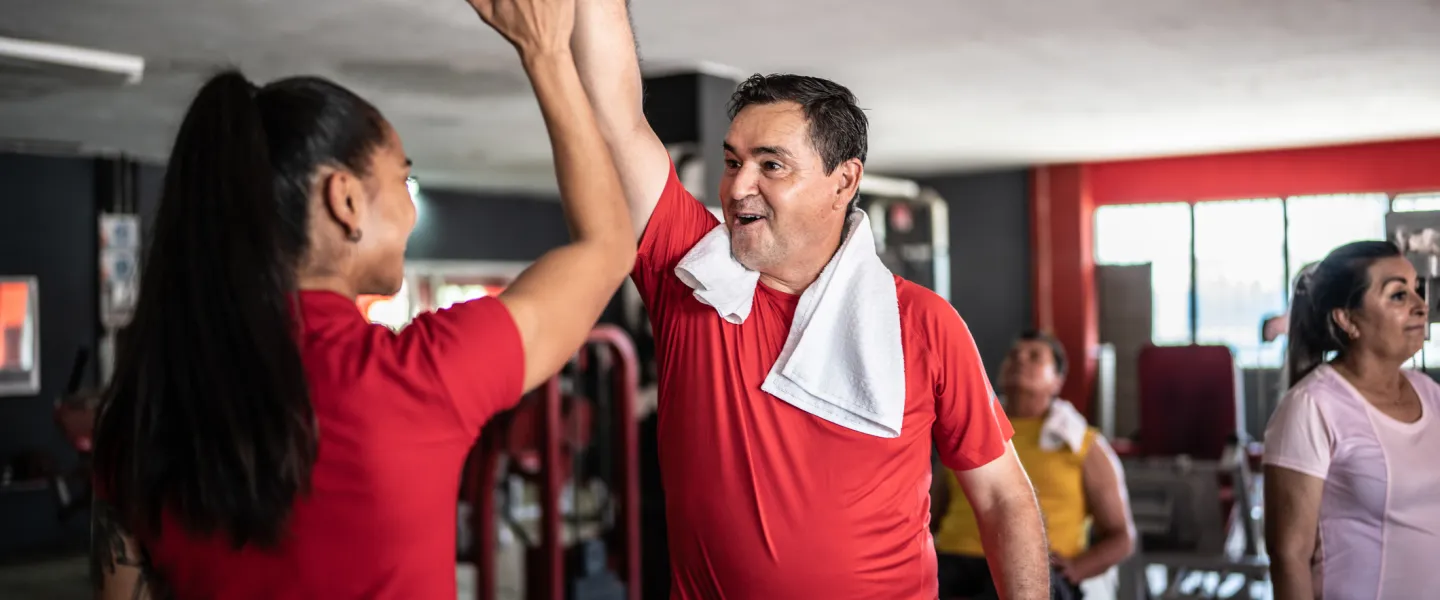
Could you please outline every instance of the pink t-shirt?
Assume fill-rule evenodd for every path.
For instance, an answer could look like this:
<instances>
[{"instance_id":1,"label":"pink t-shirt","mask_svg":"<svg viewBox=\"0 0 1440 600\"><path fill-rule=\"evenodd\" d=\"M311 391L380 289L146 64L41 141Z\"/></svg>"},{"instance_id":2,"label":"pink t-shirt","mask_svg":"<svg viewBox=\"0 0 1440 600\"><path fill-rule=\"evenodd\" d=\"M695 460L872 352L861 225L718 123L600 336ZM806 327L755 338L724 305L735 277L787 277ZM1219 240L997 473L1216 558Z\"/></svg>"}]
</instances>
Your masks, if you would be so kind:
<instances>
[{"instance_id":1,"label":"pink t-shirt","mask_svg":"<svg viewBox=\"0 0 1440 600\"><path fill-rule=\"evenodd\" d=\"M1269 423L1265 439L1265 463L1310 475L1325 480L1320 509L1316 556L1313 565L1317 594L1327 600L1419 599L1439 597L1440 591L1440 466L1440 416L1440 385L1422 372L1404 371L1422 402L1422 416L1415 423L1402 423L1384 414L1367 402L1347 380L1328 365L1322 365L1292 388L1281 401Z\"/></svg>"}]
</instances>

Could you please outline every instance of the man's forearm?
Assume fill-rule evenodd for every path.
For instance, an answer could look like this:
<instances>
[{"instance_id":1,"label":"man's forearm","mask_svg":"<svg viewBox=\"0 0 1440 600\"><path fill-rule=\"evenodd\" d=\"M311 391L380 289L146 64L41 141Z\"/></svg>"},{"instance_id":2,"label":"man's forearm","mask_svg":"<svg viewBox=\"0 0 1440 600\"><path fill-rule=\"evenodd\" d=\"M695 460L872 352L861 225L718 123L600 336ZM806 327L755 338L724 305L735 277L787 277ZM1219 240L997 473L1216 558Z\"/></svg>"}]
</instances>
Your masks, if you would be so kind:
<instances>
[{"instance_id":1,"label":"man's forearm","mask_svg":"<svg viewBox=\"0 0 1440 600\"><path fill-rule=\"evenodd\" d=\"M522 57L547 124L553 149L560 194L574 241L625 240L631 227L619 181L607 146L600 134L572 58L567 52L530 54Z\"/></svg>"},{"instance_id":2,"label":"man's forearm","mask_svg":"<svg viewBox=\"0 0 1440 600\"><path fill-rule=\"evenodd\" d=\"M612 141L644 125L642 80L637 49L626 0L576 0L576 26L570 42L580 77L596 114L602 133Z\"/></svg>"},{"instance_id":3,"label":"man's forearm","mask_svg":"<svg viewBox=\"0 0 1440 600\"><path fill-rule=\"evenodd\" d=\"M1050 571L1048 545L1038 507L1034 495L1027 486L1024 493L1017 493L976 515L992 576L1003 600L1034 600L1050 598Z\"/></svg>"},{"instance_id":4,"label":"man's forearm","mask_svg":"<svg viewBox=\"0 0 1440 600\"><path fill-rule=\"evenodd\" d=\"M1071 560L1071 575L1078 580L1085 580L1103 574L1112 567L1122 562L1132 554L1133 546L1131 538L1123 533L1103 537L1083 553Z\"/></svg>"},{"instance_id":5,"label":"man's forearm","mask_svg":"<svg viewBox=\"0 0 1440 600\"><path fill-rule=\"evenodd\" d=\"M575 29L569 41L578 72L601 132L614 160L631 214L632 232L638 237L645 229L667 183L670 163L668 151L651 128L644 114L642 98L642 83L635 40L625 0L576 0Z\"/></svg>"}]
</instances>

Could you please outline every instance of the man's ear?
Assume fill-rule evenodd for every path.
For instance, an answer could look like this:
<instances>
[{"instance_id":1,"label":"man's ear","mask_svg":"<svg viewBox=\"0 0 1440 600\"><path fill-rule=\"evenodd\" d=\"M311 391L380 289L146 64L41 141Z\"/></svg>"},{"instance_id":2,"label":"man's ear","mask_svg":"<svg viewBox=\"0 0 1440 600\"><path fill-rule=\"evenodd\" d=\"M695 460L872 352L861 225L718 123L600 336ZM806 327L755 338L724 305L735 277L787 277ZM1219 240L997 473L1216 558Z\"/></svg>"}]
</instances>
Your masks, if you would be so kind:
<instances>
[{"instance_id":1,"label":"man's ear","mask_svg":"<svg viewBox=\"0 0 1440 600\"><path fill-rule=\"evenodd\" d=\"M357 238L360 231L361 213L363 204L360 200L363 189L358 178L345 169L336 169L322 175L322 200L331 217L341 229L341 233L348 239Z\"/></svg>"},{"instance_id":2,"label":"man's ear","mask_svg":"<svg viewBox=\"0 0 1440 600\"><path fill-rule=\"evenodd\" d=\"M836 166L836 172L838 176L836 180L835 200L834 209L842 210L848 207L852 199L856 196L863 173L864 167L858 158L852 158Z\"/></svg>"}]
</instances>

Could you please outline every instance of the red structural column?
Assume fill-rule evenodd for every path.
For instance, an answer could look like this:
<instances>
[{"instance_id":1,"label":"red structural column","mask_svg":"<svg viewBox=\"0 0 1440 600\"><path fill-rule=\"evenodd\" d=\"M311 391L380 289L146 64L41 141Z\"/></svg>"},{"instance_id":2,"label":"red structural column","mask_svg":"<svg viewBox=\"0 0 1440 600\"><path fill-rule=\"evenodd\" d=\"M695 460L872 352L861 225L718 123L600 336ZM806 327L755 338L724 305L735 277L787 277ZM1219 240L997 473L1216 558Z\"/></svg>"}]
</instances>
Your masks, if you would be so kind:
<instances>
[{"instance_id":1,"label":"red structural column","mask_svg":"<svg viewBox=\"0 0 1440 600\"><path fill-rule=\"evenodd\" d=\"M1089 188L1088 168L1084 165L1039 166L1033 170L1030 201L1035 319L1036 326L1055 335L1063 345L1070 359L1070 370L1061 396L1070 401L1084 414L1088 414L1093 396L1097 367L1098 319L1093 252L1093 229L1094 203Z\"/></svg>"}]
</instances>

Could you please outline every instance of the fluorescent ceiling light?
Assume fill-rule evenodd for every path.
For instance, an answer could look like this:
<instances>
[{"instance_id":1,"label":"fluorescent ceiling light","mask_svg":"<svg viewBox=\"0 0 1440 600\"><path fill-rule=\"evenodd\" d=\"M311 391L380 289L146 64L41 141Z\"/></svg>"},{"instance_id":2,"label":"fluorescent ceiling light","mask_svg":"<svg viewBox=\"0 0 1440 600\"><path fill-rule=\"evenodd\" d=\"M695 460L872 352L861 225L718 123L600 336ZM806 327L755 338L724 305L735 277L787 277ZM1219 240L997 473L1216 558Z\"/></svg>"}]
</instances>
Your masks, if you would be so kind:
<instances>
[{"instance_id":1,"label":"fluorescent ceiling light","mask_svg":"<svg viewBox=\"0 0 1440 600\"><path fill-rule=\"evenodd\" d=\"M128 84L138 84L144 75L144 57L58 44L17 39L0 36L0 62L34 63L99 72L119 76Z\"/></svg>"}]
</instances>

